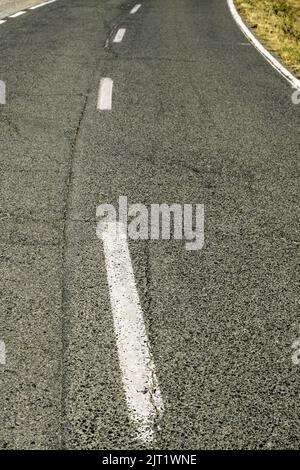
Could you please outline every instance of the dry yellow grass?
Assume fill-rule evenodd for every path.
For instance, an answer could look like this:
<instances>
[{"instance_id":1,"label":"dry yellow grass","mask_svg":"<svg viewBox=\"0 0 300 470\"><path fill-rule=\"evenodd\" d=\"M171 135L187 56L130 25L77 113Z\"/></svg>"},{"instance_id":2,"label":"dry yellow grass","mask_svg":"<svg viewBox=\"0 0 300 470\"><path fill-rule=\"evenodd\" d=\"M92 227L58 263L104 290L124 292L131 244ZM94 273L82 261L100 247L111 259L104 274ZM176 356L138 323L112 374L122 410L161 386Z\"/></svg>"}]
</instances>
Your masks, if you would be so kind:
<instances>
[{"instance_id":1,"label":"dry yellow grass","mask_svg":"<svg viewBox=\"0 0 300 470\"><path fill-rule=\"evenodd\" d=\"M300 0L235 0L236 5L241 15L246 19L248 23L253 29L256 35L261 38L268 49L276 53L289 68L294 71L300 79Z\"/></svg>"}]
</instances>

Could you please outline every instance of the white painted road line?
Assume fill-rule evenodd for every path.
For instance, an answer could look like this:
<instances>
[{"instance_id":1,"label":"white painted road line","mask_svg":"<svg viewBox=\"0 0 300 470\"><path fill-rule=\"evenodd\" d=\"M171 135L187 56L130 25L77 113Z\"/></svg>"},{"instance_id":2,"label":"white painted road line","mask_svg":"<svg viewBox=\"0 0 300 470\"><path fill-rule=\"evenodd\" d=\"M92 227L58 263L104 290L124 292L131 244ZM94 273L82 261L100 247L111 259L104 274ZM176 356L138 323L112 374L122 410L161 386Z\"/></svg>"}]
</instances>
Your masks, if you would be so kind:
<instances>
[{"instance_id":1,"label":"white painted road line","mask_svg":"<svg viewBox=\"0 0 300 470\"><path fill-rule=\"evenodd\" d=\"M287 79L294 88L300 89L300 81L275 58L258 40L245 24L242 19L237 10L234 4L233 0L227 0L228 5L231 13L234 19L244 34L251 42L256 48L266 59L283 77Z\"/></svg>"},{"instance_id":2,"label":"white painted road line","mask_svg":"<svg viewBox=\"0 0 300 470\"><path fill-rule=\"evenodd\" d=\"M0 340L0 363L1 365L5 365L6 363L6 350L4 341Z\"/></svg>"},{"instance_id":3,"label":"white painted road line","mask_svg":"<svg viewBox=\"0 0 300 470\"><path fill-rule=\"evenodd\" d=\"M56 1L58 0L48 0L48 1L41 3L37 5L33 6L28 9L33 10L40 8L40 7L48 5L55 2Z\"/></svg>"},{"instance_id":4,"label":"white painted road line","mask_svg":"<svg viewBox=\"0 0 300 470\"><path fill-rule=\"evenodd\" d=\"M2 24L6 22L6 20L0 20L0 24Z\"/></svg>"},{"instance_id":5,"label":"white painted road line","mask_svg":"<svg viewBox=\"0 0 300 470\"><path fill-rule=\"evenodd\" d=\"M44 2L40 4L33 6L28 9L33 10L34 10L39 8L48 4L47 0L46 2Z\"/></svg>"},{"instance_id":6,"label":"white painted road line","mask_svg":"<svg viewBox=\"0 0 300 470\"><path fill-rule=\"evenodd\" d=\"M122 41L126 31L126 29L122 28L120 28L117 32L113 41L114 42L116 43L120 43Z\"/></svg>"},{"instance_id":7,"label":"white painted road line","mask_svg":"<svg viewBox=\"0 0 300 470\"><path fill-rule=\"evenodd\" d=\"M163 405L156 377L154 364L150 351L141 307L135 282L124 224L118 223L108 223L106 228L102 234L111 304L115 329L118 353L127 403L132 419L136 426L139 440L146 444L154 440L154 428L156 420L163 411Z\"/></svg>"},{"instance_id":8,"label":"white painted road line","mask_svg":"<svg viewBox=\"0 0 300 470\"><path fill-rule=\"evenodd\" d=\"M112 106L112 98L113 80L110 78L102 78L100 82L100 86L98 96L97 109L102 110L111 110Z\"/></svg>"},{"instance_id":9,"label":"white painted road line","mask_svg":"<svg viewBox=\"0 0 300 470\"><path fill-rule=\"evenodd\" d=\"M141 5L142 4L136 4L132 9L130 12L130 14L134 14L140 9Z\"/></svg>"},{"instance_id":10,"label":"white painted road line","mask_svg":"<svg viewBox=\"0 0 300 470\"><path fill-rule=\"evenodd\" d=\"M15 18L22 15L26 13L26 11L20 11L14 14L9 16L9 18Z\"/></svg>"}]
</instances>

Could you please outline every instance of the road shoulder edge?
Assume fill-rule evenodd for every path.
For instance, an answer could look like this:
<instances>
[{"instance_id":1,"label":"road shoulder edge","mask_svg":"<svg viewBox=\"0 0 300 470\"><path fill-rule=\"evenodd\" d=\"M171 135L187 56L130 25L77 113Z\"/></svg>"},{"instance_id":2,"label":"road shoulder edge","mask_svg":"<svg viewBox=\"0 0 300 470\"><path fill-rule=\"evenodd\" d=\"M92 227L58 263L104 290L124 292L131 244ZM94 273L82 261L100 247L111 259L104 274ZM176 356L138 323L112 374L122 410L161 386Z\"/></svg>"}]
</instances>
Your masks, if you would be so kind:
<instances>
[{"instance_id":1,"label":"road shoulder edge","mask_svg":"<svg viewBox=\"0 0 300 470\"><path fill-rule=\"evenodd\" d=\"M5 0L0 0L0 19L3 19L10 15L14 14L22 10L23 9L27 9L31 7L39 4L43 2L45 0L15 0L11 1Z\"/></svg>"}]
</instances>

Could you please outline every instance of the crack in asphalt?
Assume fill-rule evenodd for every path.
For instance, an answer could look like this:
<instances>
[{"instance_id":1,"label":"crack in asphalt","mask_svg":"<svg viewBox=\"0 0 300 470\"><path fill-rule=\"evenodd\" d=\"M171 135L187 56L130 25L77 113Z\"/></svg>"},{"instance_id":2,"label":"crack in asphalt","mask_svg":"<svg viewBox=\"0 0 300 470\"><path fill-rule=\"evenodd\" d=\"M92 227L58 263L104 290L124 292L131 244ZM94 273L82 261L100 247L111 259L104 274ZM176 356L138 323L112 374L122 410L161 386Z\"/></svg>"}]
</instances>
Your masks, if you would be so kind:
<instances>
[{"instance_id":1,"label":"crack in asphalt","mask_svg":"<svg viewBox=\"0 0 300 470\"><path fill-rule=\"evenodd\" d=\"M82 107L74 137L72 145L72 149L69 161L69 165L68 178L66 183L65 202L64 217L63 215L64 224L62 240L62 329L61 360L61 420L60 449L65 448L65 416L66 416L65 373L66 354L68 345L67 335L68 327L66 313L68 300L67 291L68 277L66 268L68 253L67 234L69 218L70 205L73 185L74 175L74 164L76 149L79 137L79 135L91 88L91 83L85 95L85 99Z\"/></svg>"}]
</instances>

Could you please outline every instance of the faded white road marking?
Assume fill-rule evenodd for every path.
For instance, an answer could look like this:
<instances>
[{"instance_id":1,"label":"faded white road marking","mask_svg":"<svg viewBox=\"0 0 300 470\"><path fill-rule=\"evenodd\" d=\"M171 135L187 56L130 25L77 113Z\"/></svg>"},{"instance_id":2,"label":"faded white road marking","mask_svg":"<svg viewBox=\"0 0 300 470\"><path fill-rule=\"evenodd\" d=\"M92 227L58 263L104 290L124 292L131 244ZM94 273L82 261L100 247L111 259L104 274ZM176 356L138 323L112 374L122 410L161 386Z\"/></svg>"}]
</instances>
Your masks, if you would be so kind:
<instances>
[{"instance_id":1,"label":"faded white road marking","mask_svg":"<svg viewBox=\"0 0 300 470\"><path fill-rule=\"evenodd\" d=\"M150 350L141 307L135 282L124 224L118 223L108 223L106 229L102 234L111 304L116 335L118 353L127 404L133 420L137 427L139 439L146 444L153 441L156 420L163 411L163 404L157 381L154 364Z\"/></svg>"},{"instance_id":2,"label":"faded white road marking","mask_svg":"<svg viewBox=\"0 0 300 470\"><path fill-rule=\"evenodd\" d=\"M26 11L20 11L14 14L9 16L9 18L15 18L22 15L26 13Z\"/></svg>"},{"instance_id":3,"label":"faded white road marking","mask_svg":"<svg viewBox=\"0 0 300 470\"><path fill-rule=\"evenodd\" d=\"M140 9L141 5L142 4L137 4L131 9L130 14L134 14Z\"/></svg>"},{"instance_id":4,"label":"faded white road marking","mask_svg":"<svg viewBox=\"0 0 300 470\"><path fill-rule=\"evenodd\" d=\"M231 13L234 19L244 34L251 42L256 48L266 59L283 77L287 79L294 88L300 89L300 81L275 58L258 40L245 24L242 19L237 10L234 4L233 0L227 0L228 5Z\"/></svg>"},{"instance_id":5,"label":"faded white road marking","mask_svg":"<svg viewBox=\"0 0 300 470\"><path fill-rule=\"evenodd\" d=\"M118 43L120 43L123 39L124 35L126 31L126 29L122 28L120 28L117 32L115 37L113 41L113 42Z\"/></svg>"},{"instance_id":6,"label":"faded white road marking","mask_svg":"<svg viewBox=\"0 0 300 470\"><path fill-rule=\"evenodd\" d=\"M100 86L98 96L97 109L102 110L111 110L112 106L112 98L113 80L110 78L102 78L100 82Z\"/></svg>"},{"instance_id":7,"label":"faded white road marking","mask_svg":"<svg viewBox=\"0 0 300 470\"><path fill-rule=\"evenodd\" d=\"M5 365L6 363L6 349L5 344L3 340L0 340L0 363L1 365Z\"/></svg>"},{"instance_id":8,"label":"faded white road marking","mask_svg":"<svg viewBox=\"0 0 300 470\"><path fill-rule=\"evenodd\" d=\"M292 348L295 349L294 353L292 355L292 361L294 365L299 365L300 363L300 340L298 339L294 341L292 345Z\"/></svg>"},{"instance_id":9,"label":"faded white road marking","mask_svg":"<svg viewBox=\"0 0 300 470\"><path fill-rule=\"evenodd\" d=\"M39 8L43 6L48 4L50 2L45 1L47 2L44 2L40 4L33 6L28 9L33 10L34 10Z\"/></svg>"},{"instance_id":10,"label":"faded white road marking","mask_svg":"<svg viewBox=\"0 0 300 470\"><path fill-rule=\"evenodd\" d=\"M34 10L46 5L53 3L58 0L49 0L47 1L46 1L37 5L33 6L29 8L30 10Z\"/></svg>"}]
</instances>

